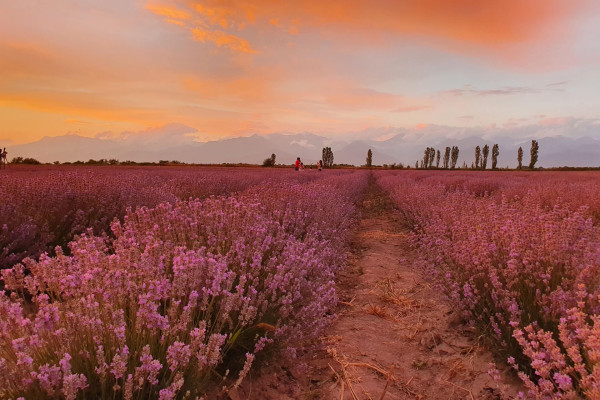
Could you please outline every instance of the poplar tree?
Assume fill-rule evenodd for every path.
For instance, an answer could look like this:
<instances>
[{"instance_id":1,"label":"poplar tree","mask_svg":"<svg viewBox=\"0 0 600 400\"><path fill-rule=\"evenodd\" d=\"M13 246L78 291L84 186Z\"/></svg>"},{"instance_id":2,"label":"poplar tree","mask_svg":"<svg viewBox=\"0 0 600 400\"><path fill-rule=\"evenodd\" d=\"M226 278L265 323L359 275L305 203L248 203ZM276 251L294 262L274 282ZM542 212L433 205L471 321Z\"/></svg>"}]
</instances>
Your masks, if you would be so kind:
<instances>
[{"instance_id":1,"label":"poplar tree","mask_svg":"<svg viewBox=\"0 0 600 400\"><path fill-rule=\"evenodd\" d=\"M435 158L435 154L436 152L434 148L432 148L434 147L430 148L429 159L429 168L431 168L433 167L433 163Z\"/></svg>"},{"instance_id":2,"label":"poplar tree","mask_svg":"<svg viewBox=\"0 0 600 400\"><path fill-rule=\"evenodd\" d=\"M489 153L489 147L487 144L483 147L482 152L482 157L483 155L482 164L482 169L485 170L487 165L487 161Z\"/></svg>"},{"instance_id":3,"label":"poplar tree","mask_svg":"<svg viewBox=\"0 0 600 400\"><path fill-rule=\"evenodd\" d=\"M523 150L522 147L519 147L518 152L518 157L517 155L518 163L518 168L519 170L522 169Z\"/></svg>"},{"instance_id":4,"label":"poplar tree","mask_svg":"<svg viewBox=\"0 0 600 400\"><path fill-rule=\"evenodd\" d=\"M497 163L497 158L499 154L499 145L495 143L492 149L492 169L496 169Z\"/></svg>"},{"instance_id":5,"label":"poplar tree","mask_svg":"<svg viewBox=\"0 0 600 400\"><path fill-rule=\"evenodd\" d=\"M451 169L454 169L458 160L459 153L459 149L458 146L453 146L451 152Z\"/></svg>"},{"instance_id":6,"label":"poplar tree","mask_svg":"<svg viewBox=\"0 0 600 400\"><path fill-rule=\"evenodd\" d=\"M422 162L422 166L423 168L427 168L429 163L430 155L430 149L431 148L427 147L424 152L424 154Z\"/></svg>"},{"instance_id":7,"label":"poplar tree","mask_svg":"<svg viewBox=\"0 0 600 400\"><path fill-rule=\"evenodd\" d=\"M539 144L536 140L532 140L532 142L530 152L531 157L529 167L530 169L534 169L534 167L538 159Z\"/></svg>"},{"instance_id":8,"label":"poplar tree","mask_svg":"<svg viewBox=\"0 0 600 400\"><path fill-rule=\"evenodd\" d=\"M444 169L448 169L449 167L450 155L451 151L450 147L446 147L445 150L443 161L443 167Z\"/></svg>"},{"instance_id":9,"label":"poplar tree","mask_svg":"<svg viewBox=\"0 0 600 400\"><path fill-rule=\"evenodd\" d=\"M334 158L333 153L330 147L324 147L322 151L322 156L323 166L327 168L331 168L333 166L333 162Z\"/></svg>"}]
</instances>

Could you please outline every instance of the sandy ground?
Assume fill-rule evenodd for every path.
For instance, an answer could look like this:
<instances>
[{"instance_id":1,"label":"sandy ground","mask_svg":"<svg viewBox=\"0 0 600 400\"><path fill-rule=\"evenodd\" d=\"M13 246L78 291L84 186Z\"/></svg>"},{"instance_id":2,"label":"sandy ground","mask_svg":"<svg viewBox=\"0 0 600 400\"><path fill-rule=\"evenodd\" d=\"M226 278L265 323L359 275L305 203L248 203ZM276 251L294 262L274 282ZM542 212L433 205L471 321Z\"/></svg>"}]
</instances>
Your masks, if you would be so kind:
<instances>
[{"instance_id":1,"label":"sandy ground","mask_svg":"<svg viewBox=\"0 0 600 400\"><path fill-rule=\"evenodd\" d=\"M363 217L353 237L348 267L338 278L339 303L338 318L325 337L321 338L321 349L305 355L296 367L270 366L262 375L250 377L239 390L230 394L231 400L248 399L333 399L348 400L439 399L509 399L514 397L521 386L506 367L500 372L501 380L496 382L488 373L493 357L482 345L474 330L464 325L450 306L424 279L414 265L416 255L409 245L409 234L401 228L385 196L373 186L363 203Z\"/></svg>"}]
</instances>

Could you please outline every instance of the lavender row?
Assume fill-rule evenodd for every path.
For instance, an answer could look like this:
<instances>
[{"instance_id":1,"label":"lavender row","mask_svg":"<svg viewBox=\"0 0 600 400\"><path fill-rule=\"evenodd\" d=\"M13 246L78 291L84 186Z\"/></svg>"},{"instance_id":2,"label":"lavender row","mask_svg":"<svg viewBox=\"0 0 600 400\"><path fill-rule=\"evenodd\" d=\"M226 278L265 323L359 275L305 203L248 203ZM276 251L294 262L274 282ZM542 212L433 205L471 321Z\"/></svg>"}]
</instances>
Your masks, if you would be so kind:
<instances>
[{"instance_id":1,"label":"lavender row","mask_svg":"<svg viewBox=\"0 0 600 400\"><path fill-rule=\"evenodd\" d=\"M334 274L344 264L348 232L355 220L357 199L367 183L363 171L332 176L305 184L283 183L260 185L233 197L213 197L202 200L175 201L129 211L122 220L112 222L112 237L89 232L69 244L71 255L41 256L39 262L30 259L2 273L5 286L13 294L0 296L0 398L152 398L167 399L200 397L224 381L230 388L238 385L266 349L293 359L295 352L320 334L334 316L330 313L337 300L333 282Z\"/></svg>"},{"instance_id":2,"label":"lavender row","mask_svg":"<svg viewBox=\"0 0 600 400\"><path fill-rule=\"evenodd\" d=\"M10 267L26 257L37 257L44 252L52 253L56 245L66 249L66 244L90 227L97 234L108 231L114 218L122 219L128 207L148 206L153 207L161 203L185 199L205 198L212 195L228 195L268 181L278 182L282 181L303 183L323 178L315 172L299 174L289 170L276 170L229 168L161 167L14 167L3 172L0 181L0 269Z\"/></svg>"},{"instance_id":3,"label":"lavender row","mask_svg":"<svg viewBox=\"0 0 600 400\"><path fill-rule=\"evenodd\" d=\"M600 280L600 229L597 223L597 200L592 196L600 192L597 174L562 175L558 174L461 174L457 176L436 172L413 172L403 174L383 173L378 176L378 184L389 192L396 205L413 229L415 246L419 249L423 266L439 287L458 308L465 319L485 333L518 372L527 388L526 397L542 399L598 398L600 394L600 340Z\"/></svg>"}]
</instances>

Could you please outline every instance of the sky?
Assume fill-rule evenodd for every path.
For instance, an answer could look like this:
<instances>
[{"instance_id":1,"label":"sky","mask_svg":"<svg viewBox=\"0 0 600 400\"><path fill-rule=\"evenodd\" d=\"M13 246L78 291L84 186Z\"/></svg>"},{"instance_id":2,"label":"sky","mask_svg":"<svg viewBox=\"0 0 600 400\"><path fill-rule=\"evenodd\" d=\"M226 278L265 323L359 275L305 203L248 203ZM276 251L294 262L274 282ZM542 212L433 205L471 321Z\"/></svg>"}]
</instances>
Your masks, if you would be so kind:
<instances>
[{"instance_id":1,"label":"sky","mask_svg":"<svg viewBox=\"0 0 600 400\"><path fill-rule=\"evenodd\" d=\"M600 126L600 2L589 0L309 0L305 1L237 0L0 0L0 142L11 144L29 143L45 136L72 134L90 137L112 138L133 132L140 135L177 123L189 127L189 138L200 141L279 132L311 132L330 137L348 134L374 136L382 141L390 130L401 128L439 132L442 127L451 127L449 136L461 128L517 135L526 127L539 127L542 131L569 135L573 126Z\"/></svg>"}]
</instances>

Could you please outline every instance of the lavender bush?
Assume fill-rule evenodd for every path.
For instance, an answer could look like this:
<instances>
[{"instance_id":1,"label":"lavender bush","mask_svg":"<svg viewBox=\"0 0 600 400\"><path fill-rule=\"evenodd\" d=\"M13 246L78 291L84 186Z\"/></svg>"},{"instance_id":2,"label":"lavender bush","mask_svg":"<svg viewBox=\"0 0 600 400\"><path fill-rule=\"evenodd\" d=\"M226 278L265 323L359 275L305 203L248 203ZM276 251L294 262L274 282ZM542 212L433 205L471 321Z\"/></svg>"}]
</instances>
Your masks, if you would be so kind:
<instances>
[{"instance_id":1,"label":"lavender bush","mask_svg":"<svg viewBox=\"0 0 600 400\"><path fill-rule=\"evenodd\" d=\"M15 167L3 173L0 190L0 269L9 268L26 257L36 258L44 252L53 252L57 245L68 251L67 244L77 236L90 228L97 234L110 231L110 225L114 218L122 219L128 207L148 206L153 207L161 203L223 195L229 195L266 182L296 182L300 184L324 178L316 174L293 174L294 171L282 170L263 171L259 169L176 167Z\"/></svg>"},{"instance_id":2,"label":"lavender bush","mask_svg":"<svg viewBox=\"0 0 600 400\"><path fill-rule=\"evenodd\" d=\"M332 278L344 261L346 235L354 220L356 199L366 184L366 174L357 172L336 175L312 183L267 185L230 197L213 197L202 200L176 201L128 211L123 220L111 223L112 235L100 235L90 230L69 244L69 256L58 247L54 258L43 254L38 261L32 259L2 272L4 284L11 294L0 295L0 398L151 398L168 399L201 396L213 385L224 379L230 387L239 384L266 346L293 358L296 351L321 332L331 319L330 308L337 302Z\"/></svg>"},{"instance_id":3,"label":"lavender bush","mask_svg":"<svg viewBox=\"0 0 600 400\"><path fill-rule=\"evenodd\" d=\"M600 229L596 222L597 199L591 194L600 191L596 173L571 175L569 181L561 174L538 175L512 174L504 176L478 173L449 175L440 172L401 174L383 173L378 176L378 183L391 194L397 206L412 224L415 245L420 251L423 264L440 288L459 309L466 320L488 335L498 349L519 372L528 389L526 397L542 399L598 398L600 394L599 342L600 286Z\"/></svg>"}]
</instances>

